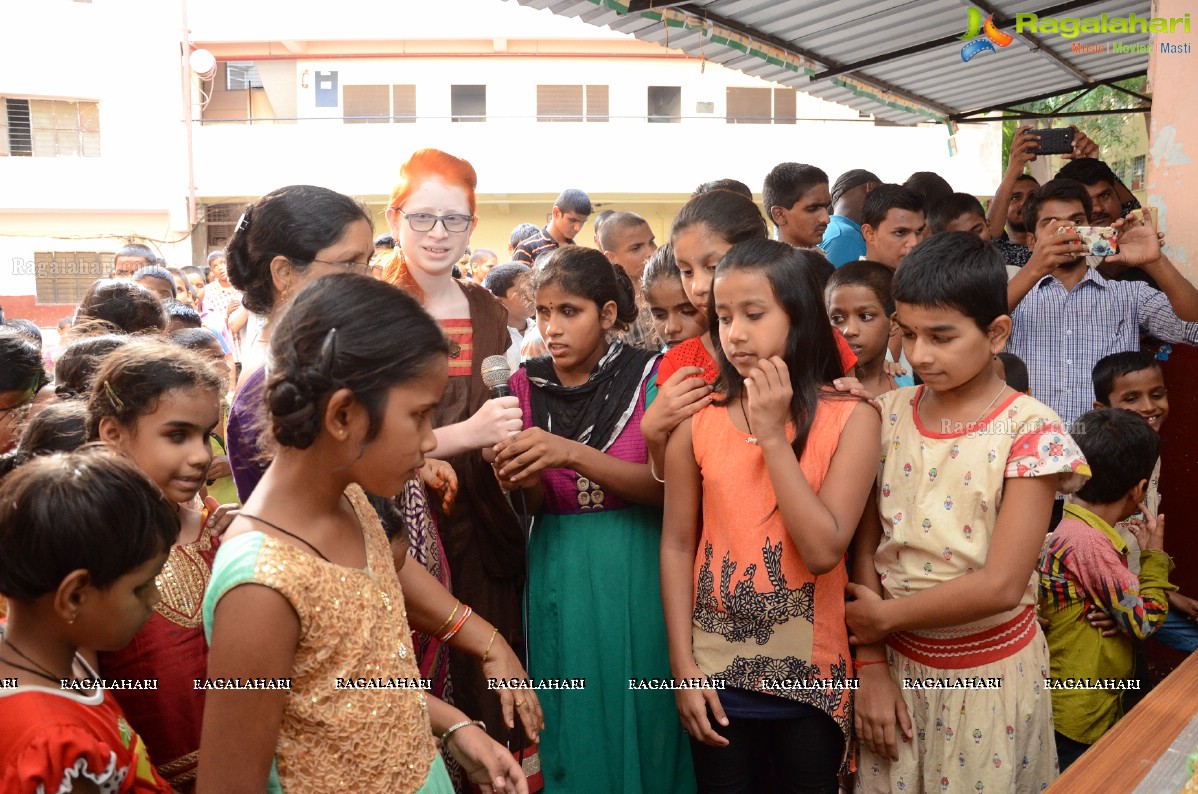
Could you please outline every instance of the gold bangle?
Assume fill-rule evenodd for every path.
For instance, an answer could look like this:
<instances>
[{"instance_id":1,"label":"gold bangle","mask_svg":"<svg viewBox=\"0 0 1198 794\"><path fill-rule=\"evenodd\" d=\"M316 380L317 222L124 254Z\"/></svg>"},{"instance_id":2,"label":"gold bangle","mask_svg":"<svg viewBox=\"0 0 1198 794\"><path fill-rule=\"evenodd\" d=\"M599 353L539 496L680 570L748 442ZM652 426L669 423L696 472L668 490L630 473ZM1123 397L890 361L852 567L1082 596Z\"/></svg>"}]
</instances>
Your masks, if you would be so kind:
<instances>
[{"instance_id":1,"label":"gold bangle","mask_svg":"<svg viewBox=\"0 0 1198 794\"><path fill-rule=\"evenodd\" d=\"M445 628L449 626L461 605L461 601L459 599L455 605L449 616L441 626L436 631L432 633L432 636L440 636L443 632Z\"/></svg>"},{"instance_id":2,"label":"gold bangle","mask_svg":"<svg viewBox=\"0 0 1198 794\"><path fill-rule=\"evenodd\" d=\"M488 661L488 656L498 632L498 627L494 628L488 644L480 661L484 664Z\"/></svg>"}]
</instances>

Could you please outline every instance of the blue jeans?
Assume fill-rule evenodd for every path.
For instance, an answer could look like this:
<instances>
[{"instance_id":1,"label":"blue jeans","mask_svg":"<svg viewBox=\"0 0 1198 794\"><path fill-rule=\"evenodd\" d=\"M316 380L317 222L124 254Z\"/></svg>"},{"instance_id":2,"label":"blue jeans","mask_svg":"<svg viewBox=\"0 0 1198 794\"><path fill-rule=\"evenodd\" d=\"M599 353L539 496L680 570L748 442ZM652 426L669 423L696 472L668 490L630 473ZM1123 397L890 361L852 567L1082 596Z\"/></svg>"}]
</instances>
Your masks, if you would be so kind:
<instances>
[{"instance_id":1,"label":"blue jeans","mask_svg":"<svg viewBox=\"0 0 1198 794\"><path fill-rule=\"evenodd\" d=\"M1198 649L1198 623L1179 612L1171 609L1168 613L1165 621L1151 637L1167 647L1186 653L1191 653Z\"/></svg>"}]
</instances>

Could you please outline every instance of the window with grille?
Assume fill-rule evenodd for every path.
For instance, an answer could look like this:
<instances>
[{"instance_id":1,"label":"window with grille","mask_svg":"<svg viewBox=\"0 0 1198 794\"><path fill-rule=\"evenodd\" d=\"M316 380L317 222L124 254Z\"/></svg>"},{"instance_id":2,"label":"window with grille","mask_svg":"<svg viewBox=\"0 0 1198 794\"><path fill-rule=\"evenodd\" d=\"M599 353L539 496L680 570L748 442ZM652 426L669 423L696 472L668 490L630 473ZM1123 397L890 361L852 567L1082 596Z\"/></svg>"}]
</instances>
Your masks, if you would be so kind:
<instances>
[{"instance_id":1,"label":"window with grille","mask_svg":"<svg viewBox=\"0 0 1198 794\"><path fill-rule=\"evenodd\" d=\"M0 155L13 156L62 157L77 156L100 156L98 104L94 102L8 98L0 98Z\"/></svg>"},{"instance_id":2,"label":"window with grille","mask_svg":"<svg viewBox=\"0 0 1198 794\"><path fill-rule=\"evenodd\" d=\"M794 124L796 120L796 89L728 87L726 91L726 122L730 124Z\"/></svg>"},{"instance_id":3,"label":"window with grille","mask_svg":"<svg viewBox=\"0 0 1198 794\"><path fill-rule=\"evenodd\" d=\"M1146 171L1146 156L1141 155L1135 157L1132 162L1131 169L1131 178L1129 187L1133 190L1140 190L1144 188L1144 184Z\"/></svg>"},{"instance_id":4,"label":"window with grille","mask_svg":"<svg viewBox=\"0 0 1198 794\"><path fill-rule=\"evenodd\" d=\"M207 231L207 246L206 251L210 251L225 248L235 229L235 226L245 209L245 203L223 203L203 206L203 215Z\"/></svg>"},{"instance_id":5,"label":"window with grille","mask_svg":"<svg viewBox=\"0 0 1198 794\"><path fill-rule=\"evenodd\" d=\"M608 103L608 85L537 85L537 117L539 122L607 122L609 118Z\"/></svg>"},{"instance_id":6,"label":"window with grille","mask_svg":"<svg viewBox=\"0 0 1198 794\"><path fill-rule=\"evenodd\" d=\"M95 281L110 275L113 268L114 253L88 252L35 252L34 257L36 272L36 301L41 304L77 304Z\"/></svg>"},{"instance_id":7,"label":"window with grille","mask_svg":"<svg viewBox=\"0 0 1198 794\"><path fill-rule=\"evenodd\" d=\"M452 85L451 90L451 106L452 122L482 122L486 120L486 85Z\"/></svg>"},{"instance_id":8,"label":"window with grille","mask_svg":"<svg viewBox=\"0 0 1198 794\"><path fill-rule=\"evenodd\" d=\"M263 88L264 86L255 61L228 61L226 65L226 90L233 91L254 88Z\"/></svg>"},{"instance_id":9,"label":"window with grille","mask_svg":"<svg viewBox=\"0 0 1198 794\"><path fill-rule=\"evenodd\" d=\"M416 121L416 85L346 85L343 89L343 120L345 124L358 123L410 123Z\"/></svg>"}]
</instances>

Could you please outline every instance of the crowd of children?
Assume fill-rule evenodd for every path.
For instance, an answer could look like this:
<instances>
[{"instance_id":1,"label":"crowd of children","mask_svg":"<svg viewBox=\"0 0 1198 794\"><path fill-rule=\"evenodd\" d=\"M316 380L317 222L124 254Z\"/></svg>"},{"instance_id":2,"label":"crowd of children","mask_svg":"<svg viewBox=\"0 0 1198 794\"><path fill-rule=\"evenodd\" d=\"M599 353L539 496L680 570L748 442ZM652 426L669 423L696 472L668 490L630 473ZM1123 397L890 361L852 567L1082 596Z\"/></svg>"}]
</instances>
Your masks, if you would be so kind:
<instances>
[{"instance_id":1,"label":"crowd of children","mask_svg":"<svg viewBox=\"0 0 1198 794\"><path fill-rule=\"evenodd\" d=\"M998 198L1021 197L1019 240L990 240L1012 216L921 172L893 186L858 168L833 182L816 166L783 162L764 179L764 212L734 179L703 184L679 211L661 248L641 216L615 211L596 221L596 250L573 241L591 209L585 192L564 191L547 226L512 233L516 261L455 275L477 221L474 167L445 151L418 150L403 165L386 213L393 247L376 248L370 215L355 200L322 187L288 185L249 205L206 284L201 274L162 268L141 245L119 251L113 276L88 289L47 372L36 327L10 322L0 333L0 791L758 792L1041 791L1114 725L1127 709L1119 691L1058 686L1066 680L1142 678L1146 637L1188 652L1198 647L1198 603L1172 586L1159 495L1161 429L1170 410L1162 370L1139 337L1198 342L1198 292L1171 266L1152 227L1115 207L1120 253L1090 268L1073 227L1093 219L1088 139L1078 134L1074 172L1023 194L1010 168ZM514 372L502 395L483 380L498 358ZM1034 155L1023 130L1011 158L1021 166ZM1120 280L1110 266L1132 269L1155 282Z\"/></svg>"}]
</instances>

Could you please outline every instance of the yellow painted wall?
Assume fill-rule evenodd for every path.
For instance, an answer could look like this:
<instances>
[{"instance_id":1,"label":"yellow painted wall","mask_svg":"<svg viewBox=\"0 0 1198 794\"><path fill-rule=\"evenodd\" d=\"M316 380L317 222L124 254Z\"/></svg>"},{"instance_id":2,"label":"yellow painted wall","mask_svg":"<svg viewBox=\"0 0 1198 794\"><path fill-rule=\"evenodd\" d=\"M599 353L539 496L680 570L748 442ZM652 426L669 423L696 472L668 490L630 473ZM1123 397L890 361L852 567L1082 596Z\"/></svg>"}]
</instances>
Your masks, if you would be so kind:
<instances>
[{"instance_id":1,"label":"yellow painted wall","mask_svg":"<svg viewBox=\"0 0 1198 794\"><path fill-rule=\"evenodd\" d=\"M508 261L507 246L511 231L518 224L526 222L544 227L554 197L548 197L543 202L516 204L508 202L503 204L480 201L478 208L479 224L472 237L470 245L472 250L485 248L495 251L501 262ZM681 196L675 201L646 202L613 200L592 198L599 206L595 213L608 209L633 211L645 217L652 227L659 245L667 239L669 226L688 196ZM370 204L375 223L376 235L388 230L384 215L385 205ZM577 244L594 246L594 226L589 220L576 239Z\"/></svg>"}]
</instances>

